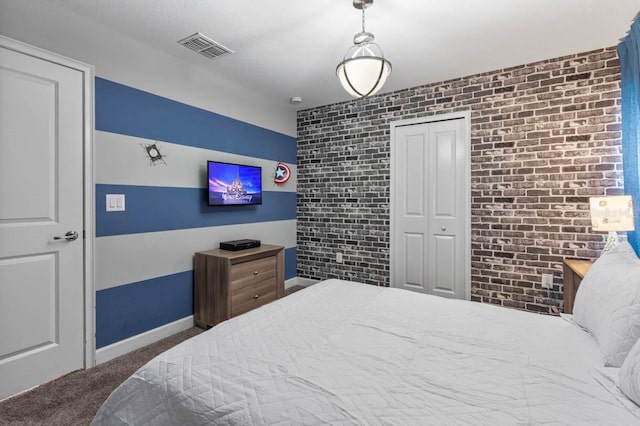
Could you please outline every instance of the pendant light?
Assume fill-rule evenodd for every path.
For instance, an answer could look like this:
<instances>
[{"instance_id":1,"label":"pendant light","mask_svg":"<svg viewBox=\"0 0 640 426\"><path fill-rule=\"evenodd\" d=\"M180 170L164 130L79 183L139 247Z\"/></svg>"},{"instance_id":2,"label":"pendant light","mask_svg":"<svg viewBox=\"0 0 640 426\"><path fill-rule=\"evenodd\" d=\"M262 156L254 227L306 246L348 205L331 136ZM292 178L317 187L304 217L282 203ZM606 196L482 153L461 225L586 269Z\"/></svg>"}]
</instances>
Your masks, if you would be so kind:
<instances>
[{"instance_id":1,"label":"pendant light","mask_svg":"<svg viewBox=\"0 0 640 426\"><path fill-rule=\"evenodd\" d=\"M382 87L391 71L391 63L384 56L381 49L374 41L374 34L365 31L365 10L372 5L373 0L353 0L353 6L357 9L362 10L362 31L354 35L354 44L346 53L341 63L336 67L336 73L344 89L355 98L370 96L378 92Z\"/></svg>"}]
</instances>

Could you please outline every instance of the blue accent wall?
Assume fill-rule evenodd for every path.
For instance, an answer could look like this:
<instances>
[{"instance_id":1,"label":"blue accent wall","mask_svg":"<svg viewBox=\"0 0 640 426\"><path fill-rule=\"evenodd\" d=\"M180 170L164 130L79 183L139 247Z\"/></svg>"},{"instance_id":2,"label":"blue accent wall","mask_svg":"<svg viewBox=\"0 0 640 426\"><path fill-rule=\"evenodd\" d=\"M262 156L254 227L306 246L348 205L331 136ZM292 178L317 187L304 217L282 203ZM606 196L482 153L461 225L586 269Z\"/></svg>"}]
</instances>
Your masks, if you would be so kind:
<instances>
[{"instance_id":1,"label":"blue accent wall","mask_svg":"<svg viewBox=\"0 0 640 426\"><path fill-rule=\"evenodd\" d=\"M96 347L102 347L193 314L193 271L184 272L102 290L96 292Z\"/></svg>"},{"instance_id":2,"label":"blue accent wall","mask_svg":"<svg viewBox=\"0 0 640 426\"><path fill-rule=\"evenodd\" d=\"M296 192L263 192L263 204L251 206L207 206L207 189L113 185L96 185L96 236L118 235L181 229L284 220L296 218ZM126 198L126 210L122 212L105 212L106 194L124 194Z\"/></svg>"},{"instance_id":3,"label":"blue accent wall","mask_svg":"<svg viewBox=\"0 0 640 426\"><path fill-rule=\"evenodd\" d=\"M297 251L296 247L293 247L285 249L285 279L293 278L297 276Z\"/></svg>"},{"instance_id":4,"label":"blue accent wall","mask_svg":"<svg viewBox=\"0 0 640 426\"><path fill-rule=\"evenodd\" d=\"M95 112L96 129L109 132L175 143L179 144L292 163L296 162L296 142L295 138L221 115L107 80L96 77L95 86L96 103Z\"/></svg>"},{"instance_id":5,"label":"blue accent wall","mask_svg":"<svg viewBox=\"0 0 640 426\"><path fill-rule=\"evenodd\" d=\"M264 190L263 204L254 206L207 206L206 182L199 187L171 187L135 182L136 176L145 175L151 166L142 147L139 161L130 161L117 182L97 182L95 186L96 242L109 237L107 247L130 244L142 247L147 246L150 233L173 233L196 228L204 228L214 236L223 227L251 224L254 228L279 223L293 235L285 240L295 242L296 196L295 185L290 189ZM174 157L194 148L211 150L211 160L221 153L244 156L259 160L281 161L296 164L296 141L293 137L97 77L95 83L95 114L97 131L171 144ZM159 274L149 266L150 262L136 262L136 253L123 265L119 265L117 278L99 281L109 283L96 291L96 347L100 348L186 317L193 314L193 265L169 267ZM154 175L169 176L190 176L203 164L172 163L169 157L166 164L153 169ZM106 212L105 194L125 194L126 211ZM296 247L285 247L285 275L288 279L296 276ZM113 277L109 253L96 251L96 262L105 276ZM96 158L96 176L100 176L101 167L113 167L119 160L114 153L111 158ZM118 147L113 137L103 137L98 133L96 143L104 147ZM115 286L113 281L126 280L127 269L132 279ZM175 253L174 258L185 258L189 253ZM193 246L193 252L202 250L202 246ZM147 270L140 270L139 264L145 264ZM174 269L175 273L167 274L167 269ZM146 142L132 139L132 143ZM118 176L110 172L107 176Z\"/></svg>"}]
</instances>

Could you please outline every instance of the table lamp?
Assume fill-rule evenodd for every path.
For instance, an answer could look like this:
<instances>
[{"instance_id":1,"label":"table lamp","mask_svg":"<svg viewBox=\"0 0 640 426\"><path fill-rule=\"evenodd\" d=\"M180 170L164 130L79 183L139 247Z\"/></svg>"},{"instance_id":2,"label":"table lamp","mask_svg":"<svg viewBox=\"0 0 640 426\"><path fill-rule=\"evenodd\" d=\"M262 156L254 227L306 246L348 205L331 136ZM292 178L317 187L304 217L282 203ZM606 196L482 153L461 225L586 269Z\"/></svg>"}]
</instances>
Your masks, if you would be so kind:
<instances>
[{"instance_id":1,"label":"table lamp","mask_svg":"<svg viewBox=\"0 0 640 426\"><path fill-rule=\"evenodd\" d=\"M600 232L608 232L607 242L603 250L604 253L616 246L619 242L617 231L630 231L634 230L634 216L631 196L627 195L622 196L590 197L590 207L592 226L593 231Z\"/></svg>"}]
</instances>

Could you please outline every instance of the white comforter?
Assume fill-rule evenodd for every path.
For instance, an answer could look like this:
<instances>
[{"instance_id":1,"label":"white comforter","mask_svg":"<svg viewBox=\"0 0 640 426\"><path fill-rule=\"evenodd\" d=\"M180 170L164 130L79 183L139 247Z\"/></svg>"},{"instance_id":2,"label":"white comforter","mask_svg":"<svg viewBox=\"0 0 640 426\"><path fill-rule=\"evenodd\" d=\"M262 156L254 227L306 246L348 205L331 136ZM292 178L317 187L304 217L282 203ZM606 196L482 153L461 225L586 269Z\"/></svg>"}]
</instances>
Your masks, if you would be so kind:
<instances>
[{"instance_id":1,"label":"white comforter","mask_svg":"<svg viewBox=\"0 0 640 426\"><path fill-rule=\"evenodd\" d=\"M594 339L575 325L560 318L533 314L484 304L444 299L405 291L329 279L242 316L229 320L175 347L152 360L116 389L102 406L92 424L223 425L447 425L451 424L488 425L574 424L625 425L640 424L640 408L627 399L614 385L615 370L605 371Z\"/></svg>"}]
</instances>

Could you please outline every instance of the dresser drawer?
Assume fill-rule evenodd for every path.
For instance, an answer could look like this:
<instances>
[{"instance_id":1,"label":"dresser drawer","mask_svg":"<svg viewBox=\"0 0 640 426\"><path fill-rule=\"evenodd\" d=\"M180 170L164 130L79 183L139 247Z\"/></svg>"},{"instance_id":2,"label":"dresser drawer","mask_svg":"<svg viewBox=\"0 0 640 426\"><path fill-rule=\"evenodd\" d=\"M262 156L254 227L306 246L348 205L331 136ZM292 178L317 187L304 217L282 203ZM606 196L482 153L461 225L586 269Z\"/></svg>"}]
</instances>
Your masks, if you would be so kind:
<instances>
[{"instance_id":1,"label":"dresser drawer","mask_svg":"<svg viewBox=\"0 0 640 426\"><path fill-rule=\"evenodd\" d=\"M230 278L230 291L232 295L238 291L246 287L252 287L258 285L263 282L270 279L275 282L277 267L276 256L267 257L240 263L236 264L231 267Z\"/></svg>"},{"instance_id":2,"label":"dresser drawer","mask_svg":"<svg viewBox=\"0 0 640 426\"><path fill-rule=\"evenodd\" d=\"M231 292L231 315L232 317L249 311L277 299L276 279L273 277L255 285L243 287L243 288Z\"/></svg>"}]
</instances>

